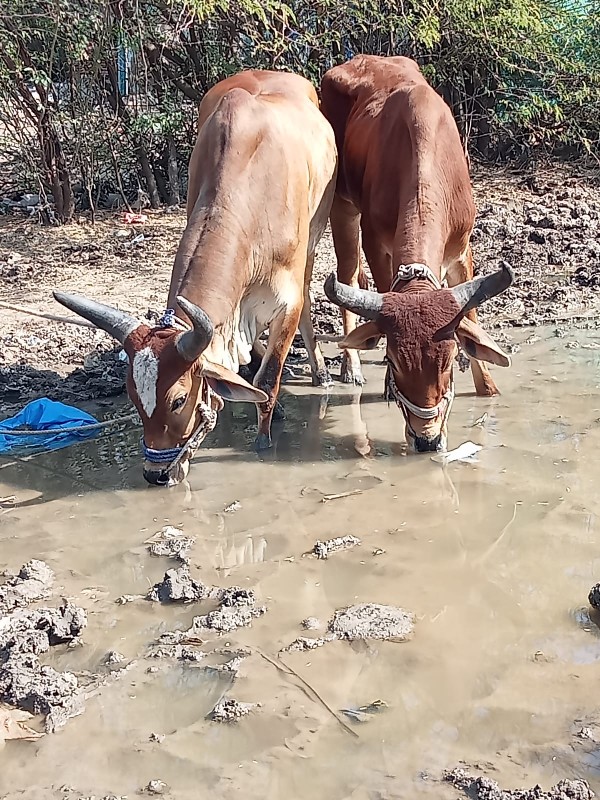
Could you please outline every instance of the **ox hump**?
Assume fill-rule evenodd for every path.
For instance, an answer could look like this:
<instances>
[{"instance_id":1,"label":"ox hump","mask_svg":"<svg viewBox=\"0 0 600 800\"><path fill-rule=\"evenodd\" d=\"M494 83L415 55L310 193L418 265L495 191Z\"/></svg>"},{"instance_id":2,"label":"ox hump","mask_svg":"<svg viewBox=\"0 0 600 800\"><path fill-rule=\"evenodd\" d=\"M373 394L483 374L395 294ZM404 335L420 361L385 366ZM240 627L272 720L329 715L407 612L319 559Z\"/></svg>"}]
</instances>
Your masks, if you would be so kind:
<instances>
[{"instance_id":1,"label":"ox hump","mask_svg":"<svg viewBox=\"0 0 600 800\"><path fill-rule=\"evenodd\" d=\"M158 358L150 347L146 347L136 353L133 360L132 369L132 376L135 389L142 407L148 418L152 415L156 407L157 397L158 365Z\"/></svg>"}]
</instances>

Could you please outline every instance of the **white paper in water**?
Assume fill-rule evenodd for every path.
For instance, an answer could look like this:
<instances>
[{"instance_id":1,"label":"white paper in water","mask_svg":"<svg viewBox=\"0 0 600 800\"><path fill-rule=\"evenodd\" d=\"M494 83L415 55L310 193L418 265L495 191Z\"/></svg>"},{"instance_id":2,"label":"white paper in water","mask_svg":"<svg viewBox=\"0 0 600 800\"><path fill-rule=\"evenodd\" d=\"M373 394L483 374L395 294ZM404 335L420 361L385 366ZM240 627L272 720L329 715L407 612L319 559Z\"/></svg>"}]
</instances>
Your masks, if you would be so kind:
<instances>
[{"instance_id":1,"label":"white paper in water","mask_svg":"<svg viewBox=\"0 0 600 800\"><path fill-rule=\"evenodd\" d=\"M477 445L470 441L468 441L453 450L430 457L434 462L446 465L455 461L473 461L475 454L481 450L482 446Z\"/></svg>"}]
</instances>

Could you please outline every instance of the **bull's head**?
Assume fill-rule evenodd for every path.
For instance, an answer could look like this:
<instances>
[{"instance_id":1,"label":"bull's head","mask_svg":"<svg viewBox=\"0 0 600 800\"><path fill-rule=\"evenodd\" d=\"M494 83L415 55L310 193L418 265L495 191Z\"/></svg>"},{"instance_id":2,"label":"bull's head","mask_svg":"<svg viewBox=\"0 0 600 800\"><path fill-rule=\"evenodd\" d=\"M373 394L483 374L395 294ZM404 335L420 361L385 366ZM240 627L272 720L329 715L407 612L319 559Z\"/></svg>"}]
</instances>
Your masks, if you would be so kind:
<instances>
[{"instance_id":1,"label":"bull's head","mask_svg":"<svg viewBox=\"0 0 600 800\"><path fill-rule=\"evenodd\" d=\"M387 357L386 396L397 403L404 415L406 438L410 448L418 452L445 450L447 443L447 421L454 395L453 366L459 344L472 358L505 367L510 366L510 359L478 325L467 318L466 314L486 300L506 290L514 279L513 271L505 263L498 272L488 276L483 276L449 289L436 289L432 283L407 284L402 291L392 291L381 294L340 284L333 272L325 281L325 292L330 301L368 320L345 337L339 347L353 349L374 349L383 335L387 338Z\"/></svg>"},{"instance_id":2,"label":"bull's head","mask_svg":"<svg viewBox=\"0 0 600 800\"><path fill-rule=\"evenodd\" d=\"M223 406L223 400L247 402L264 402L268 396L225 367L209 361L204 354L213 337L213 325L203 310L181 296L176 299L191 324L171 322L161 327L152 327L119 310L82 297L56 292L53 297L60 303L114 337L123 347L128 357L127 391L143 422L144 476L149 483L159 485L179 483L187 474L191 457L204 438L215 427L218 412Z\"/></svg>"}]
</instances>

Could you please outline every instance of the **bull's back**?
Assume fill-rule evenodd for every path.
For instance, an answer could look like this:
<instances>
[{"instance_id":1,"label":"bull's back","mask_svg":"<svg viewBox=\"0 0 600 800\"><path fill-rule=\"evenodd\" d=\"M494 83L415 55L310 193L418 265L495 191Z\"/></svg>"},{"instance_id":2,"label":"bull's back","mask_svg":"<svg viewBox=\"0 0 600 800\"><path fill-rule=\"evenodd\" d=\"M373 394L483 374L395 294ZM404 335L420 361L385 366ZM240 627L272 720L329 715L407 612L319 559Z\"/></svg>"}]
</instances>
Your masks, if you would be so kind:
<instances>
[{"instance_id":1,"label":"bull's back","mask_svg":"<svg viewBox=\"0 0 600 800\"><path fill-rule=\"evenodd\" d=\"M247 72L228 79L215 87L212 95L207 94L200 115L206 117L199 131L197 147L202 156L195 166L200 190L217 179L232 182L235 178L240 188L245 185L259 196L262 189L266 192L269 201L264 204L264 213L271 216L299 215L308 202L309 216L313 215L336 169L337 155L332 128L318 109L318 98L313 85L299 76L285 73Z\"/></svg>"},{"instance_id":2,"label":"bull's back","mask_svg":"<svg viewBox=\"0 0 600 800\"><path fill-rule=\"evenodd\" d=\"M262 70L246 70L224 79L211 88L205 95L200 104L199 111L199 129L213 112L221 99L233 89L242 89L250 95L256 97L269 95L287 97L308 98L314 105L318 106L318 96L312 84L302 76L291 73L277 72Z\"/></svg>"},{"instance_id":3,"label":"bull's back","mask_svg":"<svg viewBox=\"0 0 600 800\"><path fill-rule=\"evenodd\" d=\"M398 207L394 208L401 192L415 193L418 184L430 184L441 177L451 202L458 202L466 227L474 211L470 198L464 199L464 186L470 187L468 167L456 125L449 107L428 83L414 60L402 57L357 56L350 61L327 72L322 81L322 108L333 127L340 156L338 192L363 210L366 206L381 216L387 216L387 227L397 220Z\"/></svg>"}]
</instances>

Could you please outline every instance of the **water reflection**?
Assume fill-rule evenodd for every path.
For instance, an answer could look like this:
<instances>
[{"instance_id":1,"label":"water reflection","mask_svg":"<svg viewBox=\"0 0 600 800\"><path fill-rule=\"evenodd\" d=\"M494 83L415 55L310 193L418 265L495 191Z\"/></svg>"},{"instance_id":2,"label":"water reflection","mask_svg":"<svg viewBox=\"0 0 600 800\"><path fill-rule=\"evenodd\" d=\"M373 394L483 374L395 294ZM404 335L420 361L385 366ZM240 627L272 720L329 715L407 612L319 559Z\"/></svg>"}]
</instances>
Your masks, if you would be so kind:
<instances>
[{"instance_id":1,"label":"water reflection","mask_svg":"<svg viewBox=\"0 0 600 800\"><path fill-rule=\"evenodd\" d=\"M0 517L1 566L16 567L33 556L49 560L61 589L87 606L90 621L81 649L50 654L47 661L62 669L95 669L109 648L119 650L139 665L91 701L84 716L70 722L59 736L6 748L0 779L0 794L27 782L54 799L52 786L75 785L82 796L135 795L152 777L166 781L181 800L196 799L200 785L217 798L356 797L455 797L430 777L462 761L493 764L506 786L549 784L576 771L596 781L597 753L572 749L572 721L594 711L600 643L597 626L582 612L590 586L600 579L595 523L600 507L597 491L599 430L591 362L549 336L521 351L501 377L502 396L489 401L472 397L469 375L459 377L461 391L450 420L450 448L470 440L482 446L477 462L440 466L428 457L406 456L401 415L382 400L383 367L366 363L368 384L362 391L336 385L328 396L301 383L285 390L286 421L275 429L273 452L262 458L253 453L255 409L231 404L195 459L187 482L169 492L146 487L140 473L139 428L0 469L1 495L43 492L43 505L11 509ZM121 594L143 594L176 562L149 556L143 542L167 523L195 537L190 568L205 583L253 588L268 612L249 627L227 634L207 646L248 647L252 652L234 684L207 678L202 666L152 662L159 672L148 672L147 647L163 630L186 629L206 605L160 606L143 601L120 606L113 602ZM417 619L414 638L405 644L334 642L313 650L284 654L283 659L335 710L385 700L389 710L358 726L356 743L297 678L277 669L277 652L299 636L321 635L334 610L357 602L389 603L413 610ZM236 726L217 727L204 718L212 702L224 691L262 708ZM359 537L361 545L323 561L306 555L317 540L348 534ZM311 615L322 622L317 632L306 632L300 622ZM167 735L161 745L148 741L152 731Z\"/></svg>"}]
</instances>

